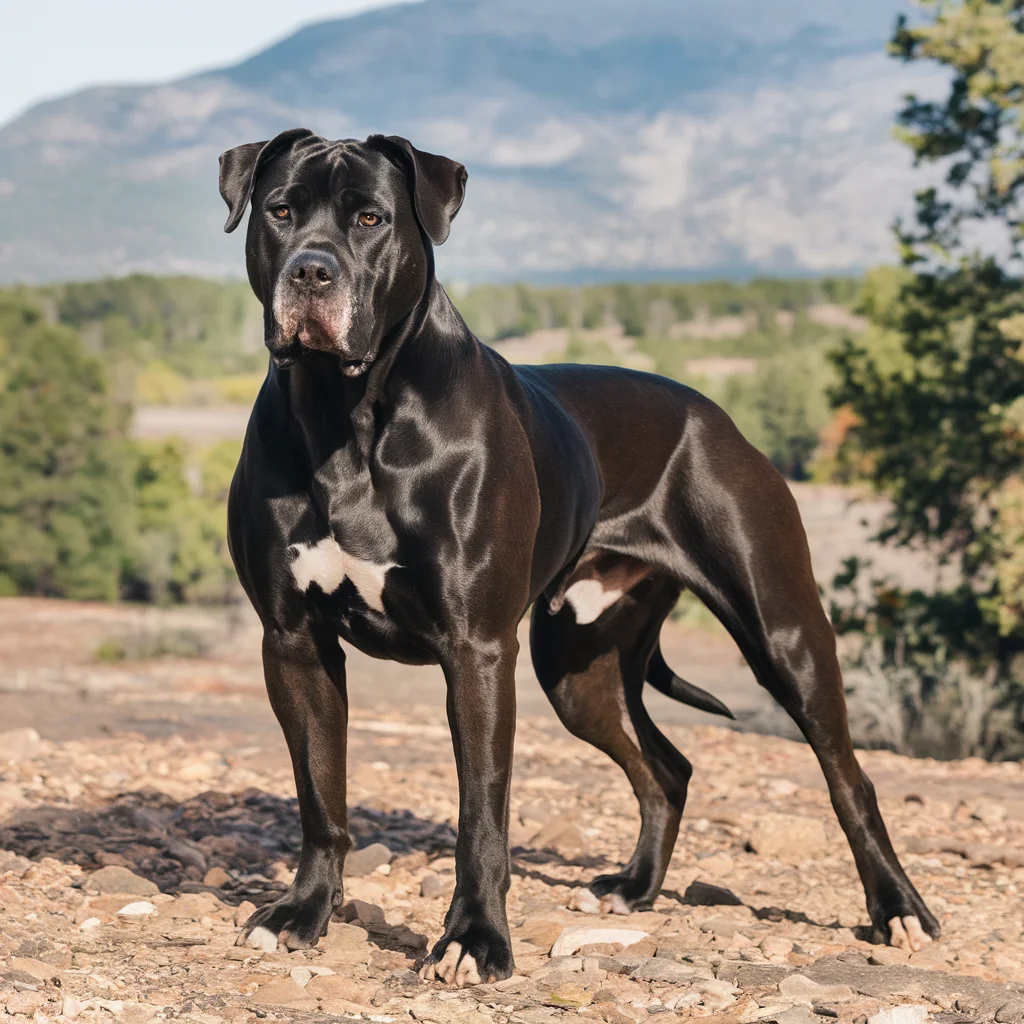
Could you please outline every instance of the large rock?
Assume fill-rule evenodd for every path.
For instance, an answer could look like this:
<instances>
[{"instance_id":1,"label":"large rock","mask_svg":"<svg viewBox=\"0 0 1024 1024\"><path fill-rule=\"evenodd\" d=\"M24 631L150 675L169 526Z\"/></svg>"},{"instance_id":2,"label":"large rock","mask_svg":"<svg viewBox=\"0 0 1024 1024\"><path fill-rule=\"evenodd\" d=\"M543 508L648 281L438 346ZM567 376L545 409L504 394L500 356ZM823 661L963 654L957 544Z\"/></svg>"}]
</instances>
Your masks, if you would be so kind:
<instances>
[{"instance_id":1,"label":"large rock","mask_svg":"<svg viewBox=\"0 0 1024 1024\"><path fill-rule=\"evenodd\" d=\"M749 837L749 847L761 856L790 863L799 863L827 852L829 844L822 820L808 817L773 813L762 816L755 825Z\"/></svg>"},{"instance_id":2,"label":"large rock","mask_svg":"<svg viewBox=\"0 0 1024 1024\"><path fill-rule=\"evenodd\" d=\"M142 877L121 866L109 865L89 874L82 885L85 889L105 894L147 895L153 895L159 892L158 886L148 879Z\"/></svg>"}]
</instances>

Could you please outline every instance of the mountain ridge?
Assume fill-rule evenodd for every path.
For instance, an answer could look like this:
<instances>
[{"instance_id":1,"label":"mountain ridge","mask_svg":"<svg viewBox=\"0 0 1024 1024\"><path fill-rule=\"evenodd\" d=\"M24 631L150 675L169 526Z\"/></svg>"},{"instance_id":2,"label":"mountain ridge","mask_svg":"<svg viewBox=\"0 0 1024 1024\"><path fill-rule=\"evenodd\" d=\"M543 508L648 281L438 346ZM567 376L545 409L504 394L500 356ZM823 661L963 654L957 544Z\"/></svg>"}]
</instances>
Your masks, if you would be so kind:
<instances>
[{"instance_id":1,"label":"mountain ridge","mask_svg":"<svg viewBox=\"0 0 1024 1024\"><path fill-rule=\"evenodd\" d=\"M425 0L307 26L238 63L156 85L98 86L39 104L0 130L0 281L41 281L141 271L236 275L241 271L240 239L220 236L223 212L216 190L216 156L222 149L302 123L329 137L361 137L376 131L407 135L416 145L461 159L471 170L466 206L438 260L442 273L462 279L574 279L698 274L713 267L728 274L846 272L890 256L887 226L913 185L909 158L891 138L890 123L902 93L926 80L883 55L882 45L903 0L872 0L853 9L838 0L774 0L770 18L764 3L745 0L563 0L555 6L536 0Z\"/></svg>"}]
</instances>

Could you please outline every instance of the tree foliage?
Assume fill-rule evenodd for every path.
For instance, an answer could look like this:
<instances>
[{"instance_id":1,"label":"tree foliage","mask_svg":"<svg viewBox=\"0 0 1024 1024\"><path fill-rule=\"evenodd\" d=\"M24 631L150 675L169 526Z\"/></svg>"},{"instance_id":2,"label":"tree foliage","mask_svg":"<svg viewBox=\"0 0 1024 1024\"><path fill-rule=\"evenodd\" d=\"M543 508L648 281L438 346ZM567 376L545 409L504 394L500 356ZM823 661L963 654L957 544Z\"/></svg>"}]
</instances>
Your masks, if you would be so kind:
<instances>
[{"instance_id":1,"label":"tree foliage","mask_svg":"<svg viewBox=\"0 0 1024 1024\"><path fill-rule=\"evenodd\" d=\"M16 302L0 300L0 583L0 592L110 599L117 595L122 551L132 527L129 471L130 457L122 435L123 419L109 400L101 363L86 352L79 337L70 329L45 323L35 309Z\"/></svg>"},{"instance_id":2,"label":"tree foliage","mask_svg":"<svg viewBox=\"0 0 1024 1024\"><path fill-rule=\"evenodd\" d=\"M896 544L927 544L956 569L956 580L938 592L904 592L883 579L873 581L870 602L858 595L852 577L838 581L845 598L832 609L837 630L867 636L878 668L895 672L905 682L907 669L943 707L964 706L965 678L986 679L987 713L976 718L976 751L1010 756L1023 749L1024 675L1020 670L1024 641L1024 572L1017 545L1024 536L1021 472L1024 467L1024 294L1021 287L1021 190L1024 185L1024 0L921 0L927 17L914 24L900 20L890 48L900 60L935 62L950 73L949 90L943 101L908 97L897 126L919 165L932 165L942 182L917 192L913 220L895 225L904 270L876 273L867 283L861 302L873 329L859 341L847 341L833 355L838 380L832 391L833 404L851 409L855 421L841 455L893 498L893 510L880 538ZM990 728L996 715L1004 728Z\"/></svg>"}]
</instances>

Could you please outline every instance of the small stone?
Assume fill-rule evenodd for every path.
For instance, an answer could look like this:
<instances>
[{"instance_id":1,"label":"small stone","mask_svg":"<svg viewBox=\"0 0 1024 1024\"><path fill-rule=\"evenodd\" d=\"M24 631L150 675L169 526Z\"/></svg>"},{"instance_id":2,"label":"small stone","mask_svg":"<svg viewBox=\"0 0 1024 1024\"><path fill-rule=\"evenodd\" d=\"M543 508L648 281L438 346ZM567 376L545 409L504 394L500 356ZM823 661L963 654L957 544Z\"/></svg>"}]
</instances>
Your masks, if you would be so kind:
<instances>
[{"instance_id":1,"label":"small stone","mask_svg":"<svg viewBox=\"0 0 1024 1024\"><path fill-rule=\"evenodd\" d=\"M911 1004L884 1009L868 1018L868 1024L925 1024L929 1017L929 1009L923 1005Z\"/></svg>"},{"instance_id":2,"label":"small stone","mask_svg":"<svg viewBox=\"0 0 1024 1024\"><path fill-rule=\"evenodd\" d=\"M48 963L30 957L12 957L7 964L7 970L21 972L40 982L46 982L61 975L59 969Z\"/></svg>"},{"instance_id":3,"label":"small stone","mask_svg":"<svg viewBox=\"0 0 1024 1024\"><path fill-rule=\"evenodd\" d=\"M327 935L321 938L319 946L326 951L337 951L361 947L369 941L369 933L365 928L352 924L331 921Z\"/></svg>"},{"instance_id":4,"label":"small stone","mask_svg":"<svg viewBox=\"0 0 1024 1024\"><path fill-rule=\"evenodd\" d=\"M758 819L749 837L749 846L757 855L791 863L799 863L828 851L829 844L822 820L803 816L776 814L765 814Z\"/></svg>"},{"instance_id":5,"label":"small stone","mask_svg":"<svg viewBox=\"0 0 1024 1024\"><path fill-rule=\"evenodd\" d=\"M27 760L40 752L41 740L40 734L32 727L24 727L0 733L0 762L19 761Z\"/></svg>"},{"instance_id":6,"label":"small stone","mask_svg":"<svg viewBox=\"0 0 1024 1024\"><path fill-rule=\"evenodd\" d=\"M124 857L118 853L100 850L93 855L94 861L102 867L113 866L119 866L129 868L133 865Z\"/></svg>"},{"instance_id":7,"label":"small stone","mask_svg":"<svg viewBox=\"0 0 1024 1024\"><path fill-rule=\"evenodd\" d=\"M793 942L781 936L766 936L758 946L767 957L785 957L793 951Z\"/></svg>"},{"instance_id":8,"label":"small stone","mask_svg":"<svg viewBox=\"0 0 1024 1024\"><path fill-rule=\"evenodd\" d=\"M218 913L223 906L214 894L203 892L201 893L187 893L179 897L163 910L169 918L200 921L206 916Z\"/></svg>"},{"instance_id":9,"label":"small stone","mask_svg":"<svg viewBox=\"0 0 1024 1024\"><path fill-rule=\"evenodd\" d=\"M654 957L649 959L635 969L630 976L633 980L661 982L676 984L690 981L697 975L694 967L663 958Z\"/></svg>"},{"instance_id":10,"label":"small stone","mask_svg":"<svg viewBox=\"0 0 1024 1024\"><path fill-rule=\"evenodd\" d=\"M528 942L547 952L566 928L566 920L565 915L541 914L528 915L515 930L514 934L515 938Z\"/></svg>"},{"instance_id":11,"label":"small stone","mask_svg":"<svg viewBox=\"0 0 1024 1024\"><path fill-rule=\"evenodd\" d=\"M796 1006L779 1013L772 1014L769 1018L777 1024L821 1024L821 1020L818 1016L805 1006Z\"/></svg>"},{"instance_id":12,"label":"small stone","mask_svg":"<svg viewBox=\"0 0 1024 1024\"><path fill-rule=\"evenodd\" d=\"M993 802L982 802L973 809L972 817L988 826L995 826L1000 824L1006 820L1008 816L1007 808L1001 804Z\"/></svg>"},{"instance_id":13,"label":"small stone","mask_svg":"<svg viewBox=\"0 0 1024 1024\"><path fill-rule=\"evenodd\" d=\"M435 899L443 896L447 887L444 881L436 874L430 872L425 875L421 881L420 888L420 895L425 898L431 899Z\"/></svg>"},{"instance_id":14,"label":"small stone","mask_svg":"<svg viewBox=\"0 0 1024 1024\"><path fill-rule=\"evenodd\" d=\"M315 1009L317 1005L317 1000L308 994L289 977L276 979L259 988L254 998L257 1003L275 1006L282 1006L295 1009Z\"/></svg>"},{"instance_id":15,"label":"small stone","mask_svg":"<svg viewBox=\"0 0 1024 1024\"><path fill-rule=\"evenodd\" d=\"M83 883L84 888L105 894L154 895L159 892L158 886L148 879L144 878L121 866L110 865L93 872L86 877Z\"/></svg>"},{"instance_id":16,"label":"small stone","mask_svg":"<svg viewBox=\"0 0 1024 1024\"><path fill-rule=\"evenodd\" d=\"M387 923L382 907L359 900L352 900L345 904L341 910L342 920L347 923L355 923L366 929L370 934L387 934L392 926Z\"/></svg>"},{"instance_id":17,"label":"small stone","mask_svg":"<svg viewBox=\"0 0 1024 1024\"><path fill-rule=\"evenodd\" d=\"M299 986L303 988L308 984L313 977L313 973L308 967L302 966L296 966L290 972L290 978Z\"/></svg>"},{"instance_id":18,"label":"small stone","mask_svg":"<svg viewBox=\"0 0 1024 1024\"><path fill-rule=\"evenodd\" d=\"M999 1024L1021 1024L1024 1020L1024 999L1013 999L999 1007L995 1014L995 1021Z\"/></svg>"},{"instance_id":19,"label":"small stone","mask_svg":"<svg viewBox=\"0 0 1024 1024\"><path fill-rule=\"evenodd\" d=\"M742 905L742 901L729 889L697 880L693 880L684 892L683 902L691 906Z\"/></svg>"},{"instance_id":20,"label":"small stone","mask_svg":"<svg viewBox=\"0 0 1024 1024\"><path fill-rule=\"evenodd\" d=\"M589 1005L593 1000L593 994L585 989L582 985L574 982L566 982L556 987L545 1001L548 1005L578 1009Z\"/></svg>"},{"instance_id":21,"label":"small stone","mask_svg":"<svg viewBox=\"0 0 1024 1024\"><path fill-rule=\"evenodd\" d=\"M911 951L906 949L890 946L879 946L872 949L868 958L869 964L877 966L887 966L905 963L910 959Z\"/></svg>"},{"instance_id":22,"label":"small stone","mask_svg":"<svg viewBox=\"0 0 1024 1024\"><path fill-rule=\"evenodd\" d=\"M237 926L244 925L256 910L256 906L248 900L241 902L235 910L233 917L233 923Z\"/></svg>"},{"instance_id":23,"label":"small stone","mask_svg":"<svg viewBox=\"0 0 1024 1024\"><path fill-rule=\"evenodd\" d=\"M853 990L849 986L843 985L822 985L801 974L791 974L778 983L779 992L788 998L795 999L808 1004L819 1002L839 1002L848 1001L854 998Z\"/></svg>"},{"instance_id":24,"label":"small stone","mask_svg":"<svg viewBox=\"0 0 1024 1024\"><path fill-rule=\"evenodd\" d=\"M25 991L17 991L1 996L5 1001L6 1010L11 1014L23 1014L27 1016L32 1014L48 1001L45 993Z\"/></svg>"},{"instance_id":25,"label":"small stone","mask_svg":"<svg viewBox=\"0 0 1024 1024\"><path fill-rule=\"evenodd\" d=\"M127 904L117 911L117 915L123 917L143 917L152 914L156 911L156 907L151 903L147 901L135 901Z\"/></svg>"},{"instance_id":26,"label":"small stone","mask_svg":"<svg viewBox=\"0 0 1024 1024\"><path fill-rule=\"evenodd\" d=\"M82 1009L82 1002L77 998L70 995L65 995L62 1001L61 1008L61 1015L68 1019L73 1019L81 1013Z\"/></svg>"},{"instance_id":27,"label":"small stone","mask_svg":"<svg viewBox=\"0 0 1024 1024\"><path fill-rule=\"evenodd\" d=\"M321 1000L344 1000L362 1006L369 1006L372 998L379 985L374 983L333 974L329 976L323 975L316 976L309 982L304 991L308 995Z\"/></svg>"},{"instance_id":28,"label":"small stone","mask_svg":"<svg viewBox=\"0 0 1024 1024\"><path fill-rule=\"evenodd\" d=\"M226 870L219 866L215 866L207 871L203 879L203 884L212 887L221 888L227 883L231 881L231 877Z\"/></svg>"},{"instance_id":29,"label":"small stone","mask_svg":"<svg viewBox=\"0 0 1024 1024\"><path fill-rule=\"evenodd\" d=\"M102 923L100 918L93 916L85 919L79 926L79 931L89 931L94 929L100 927Z\"/></svg>"},{"instance_id":30,"label":"small stone","mask_svg":"<svg viewBox=\"0 0 1024 1024\"><path fill-rule=\"evenodd\" d=\"M381 866L389 864L393 856L392 851L382 843L374 843L364 848L350 852L345 859L344 872L345 877L361 877L371 873Z\"/></svg>"},{"instance_id":31,"label":"small stone","mask_svg":"<svg viewBox=\"0 0 1024 1024\"><path fill-rule=\"evenodd\" d=\"M578 926L564 928L551 947L550 957L571 956L584 946L601 943L613 943L624 947L628 947L648 937L649 933L644 931L629 929Z\"/></svg>"}]
</instances>

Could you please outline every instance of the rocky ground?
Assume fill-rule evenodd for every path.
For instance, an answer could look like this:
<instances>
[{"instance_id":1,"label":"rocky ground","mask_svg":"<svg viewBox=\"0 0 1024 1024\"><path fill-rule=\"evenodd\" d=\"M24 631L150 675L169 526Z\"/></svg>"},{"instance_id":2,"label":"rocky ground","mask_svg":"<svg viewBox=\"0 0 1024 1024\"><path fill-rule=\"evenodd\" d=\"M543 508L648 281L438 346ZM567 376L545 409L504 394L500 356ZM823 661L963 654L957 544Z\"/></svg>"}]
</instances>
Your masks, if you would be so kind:
<instances>
[{"instance_id":1,"label":"rocky ground","mask_svg":"<svg viewBox=\"0 0 1024 1024\"><path fill-rule=\"evenodd\" d=\"M672 723L665 730L696 766L686 818L664 890L653 911L624 917L586 913L585 881L629 857L638 825L634 801L619 768L563 732L552 716L527 711L518 728L513 792L511 922L517 973L505 982L455 990L417 978L417 962L439 934L454 880L455 771L441 701L390 700L388 677L361 682L350 732L350 805L358 851L350 860L345 906L317 950L288 953L234 946L239 922L288 886L300 843L294 789L284 749L246 661L184 660L75 668L73 624L47 632L51 652L64 645L63 668L43 652L0 695L10 731L0 734L0 1012L0 1020L139 1022L173 1019L208 1024L262 1020L547 1024L568 1016L620 1024L665 1014L717 1022L940 1021L1024 1021L1024 771L1019 764L917 762L884 753L862 753L902 860L943 926L943 939L914 954L869 943L863 895L812 754L804 744L707 725ZM108 682L79 705L69 678L88 682L92 671ZM18 606L22 629L51 606L30 602ZM67 707L81 709L77 732Z\"/></svg>"}]
</instances>

